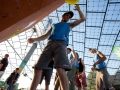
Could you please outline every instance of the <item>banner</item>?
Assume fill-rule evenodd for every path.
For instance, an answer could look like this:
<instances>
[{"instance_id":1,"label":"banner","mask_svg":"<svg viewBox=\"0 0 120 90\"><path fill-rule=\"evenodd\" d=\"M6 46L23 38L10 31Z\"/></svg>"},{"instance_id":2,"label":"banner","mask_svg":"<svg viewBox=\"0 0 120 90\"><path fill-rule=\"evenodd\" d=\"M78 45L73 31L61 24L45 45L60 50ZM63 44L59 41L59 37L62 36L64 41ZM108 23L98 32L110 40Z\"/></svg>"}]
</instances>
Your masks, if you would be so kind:
<instances>
[{"instance_id":1,"label":"banner","mask_svg":"<svg viewBox=\"0 0 120 90\"><path fill-rule=\"evenodd\" d=\"M113 53L116 55L119 60L120 60L120 46L115 46L113 49Z\"/></svg>"}]
</instances>

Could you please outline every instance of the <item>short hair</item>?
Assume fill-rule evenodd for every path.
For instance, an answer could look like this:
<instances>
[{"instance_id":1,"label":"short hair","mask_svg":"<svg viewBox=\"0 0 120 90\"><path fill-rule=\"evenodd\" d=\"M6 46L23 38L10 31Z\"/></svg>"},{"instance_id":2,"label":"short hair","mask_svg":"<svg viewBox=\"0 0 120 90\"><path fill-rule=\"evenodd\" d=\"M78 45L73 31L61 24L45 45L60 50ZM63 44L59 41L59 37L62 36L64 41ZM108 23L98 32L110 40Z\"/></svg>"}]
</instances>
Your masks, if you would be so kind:
<instances>
[{"instance_id":1,"label":"short hair","mask_svg":"<svg viewBox=\"0 0 120 90\"><path fill-rule=\"evenodd\" d=\"M71 51L72 51L71 48L66 48Z\"/></svg>"},{"instance_id":2,"label":"short hair","mask_svg":"<svg viewBox=\"0 0 120 90\"><path fill-rule=\"evenodd\" d=\"M93 49L91 48L89 48L89 51Z\"/></svg>"},{"instance_id":3,"label":"short hair","mask_svg":"<svg viewBox=\"0 0 120 90\"><path fill-rule=\"evenodd\" d=\"M89 48L89 51L93 50L97 51L97 49L95 48Z\"/></svg>"},{"instance_id":4,"label":"short hair","mask_svg":"<svg viewBox=\"0 0 120 90\"><path fill-rule=\"evenodd\" d=\"M62 15L70 14L71 18L75 15L74 14L72 11L69 11L65 13Z\"/></svg>"},{"instance_id":5,"label":"short hair","mask_svg":"<svg viewBox=\"0 0 120 90\"><path fill-rule=\"evenodd\" d=\"M19 68L14 69L17 70L19 70Z\"/></svg>"},{"instance_id":6,"label":"short hair","mask_svg":"<svg viewBox=\"0 0 120 90\"><path fill-rule=\"evenodd\" d=\"M5 54L5 56L9 57L9 54Z\"/></svg>"}]
</instances>

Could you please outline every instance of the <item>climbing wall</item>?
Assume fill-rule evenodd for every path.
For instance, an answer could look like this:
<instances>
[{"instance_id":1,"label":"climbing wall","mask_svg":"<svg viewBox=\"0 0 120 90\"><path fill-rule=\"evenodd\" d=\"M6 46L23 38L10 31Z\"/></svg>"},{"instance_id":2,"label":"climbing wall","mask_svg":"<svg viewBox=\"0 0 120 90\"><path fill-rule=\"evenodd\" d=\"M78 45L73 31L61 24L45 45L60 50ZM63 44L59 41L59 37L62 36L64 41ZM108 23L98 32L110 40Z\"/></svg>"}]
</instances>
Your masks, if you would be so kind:
<instances>
[{"instance_id":1,"label":"climbing wall","mask_svg":"<svg viewBox=\"0 0 120 90\"><path fill-rule=\"evenodd\" d=\"M12 37L22 32L23 31L28 29L33 26L41 20L50 13L55 10L64 3L64 0L0 0L0 42Z\"/></svg>"}]
</instances>

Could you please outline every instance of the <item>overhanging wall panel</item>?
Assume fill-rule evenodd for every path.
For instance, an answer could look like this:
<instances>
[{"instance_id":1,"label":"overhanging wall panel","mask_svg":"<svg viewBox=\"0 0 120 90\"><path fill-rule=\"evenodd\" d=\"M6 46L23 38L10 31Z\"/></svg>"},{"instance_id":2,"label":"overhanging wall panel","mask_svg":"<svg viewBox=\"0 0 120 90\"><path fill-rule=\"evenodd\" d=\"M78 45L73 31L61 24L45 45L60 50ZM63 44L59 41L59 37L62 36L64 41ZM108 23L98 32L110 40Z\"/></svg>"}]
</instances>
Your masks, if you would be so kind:
<instances>
[{"instance_id":1,"label":"overhanging wall panel","mask_svg":"<svg viewBox=\"0 0 120 90\"><path fill-rule=\"evenodd\" d=\"M1 0L0 3L0 42L5 40L6 39L7 39L13 34L17 35L18 34L17 30L22 30L21 32L26 30L27 29L28 29L33 26L41 20L46 16L51 13L51 12L55 10L64 3L64 0L9 0L11 1L7 0ZM27 28L24 28L28 25L30 26ZM31 25L30 24L30 22L34 22Z\"/></svg>"}]
</instances>

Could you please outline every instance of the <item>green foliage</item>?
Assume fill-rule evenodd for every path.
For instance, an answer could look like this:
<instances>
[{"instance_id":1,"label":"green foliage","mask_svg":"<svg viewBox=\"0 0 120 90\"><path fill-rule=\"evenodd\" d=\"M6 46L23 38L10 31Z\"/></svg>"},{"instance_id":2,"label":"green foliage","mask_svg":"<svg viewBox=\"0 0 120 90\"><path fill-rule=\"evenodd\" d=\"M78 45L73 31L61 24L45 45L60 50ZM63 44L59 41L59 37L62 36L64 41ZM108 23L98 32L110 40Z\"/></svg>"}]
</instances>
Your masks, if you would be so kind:
<instances>
[{"instance_id":1,"label":"green foliage","mask_svg":"<svg viewBox=\"0 0 120 90\"><path fill-rule=\"evenodd\" d=\"M4 89L6 89L10 86L7 84L3 82L5 81L0 81L0 87ZM14 90L18 90L18 85L20 84L16 83L15 86Z\"/></svg>"},{"instance_id":2,"label":"green foliage","mask_svg":"<svg viewBox=\"0 0 120 90\"><path fill-rule=\"evenodd\" d=\"M93 73L92 71L88 74L87 79L87 89L90 90L95 90L95 84L96 72L94 71Z\"/></svg>"}]
</instances>

